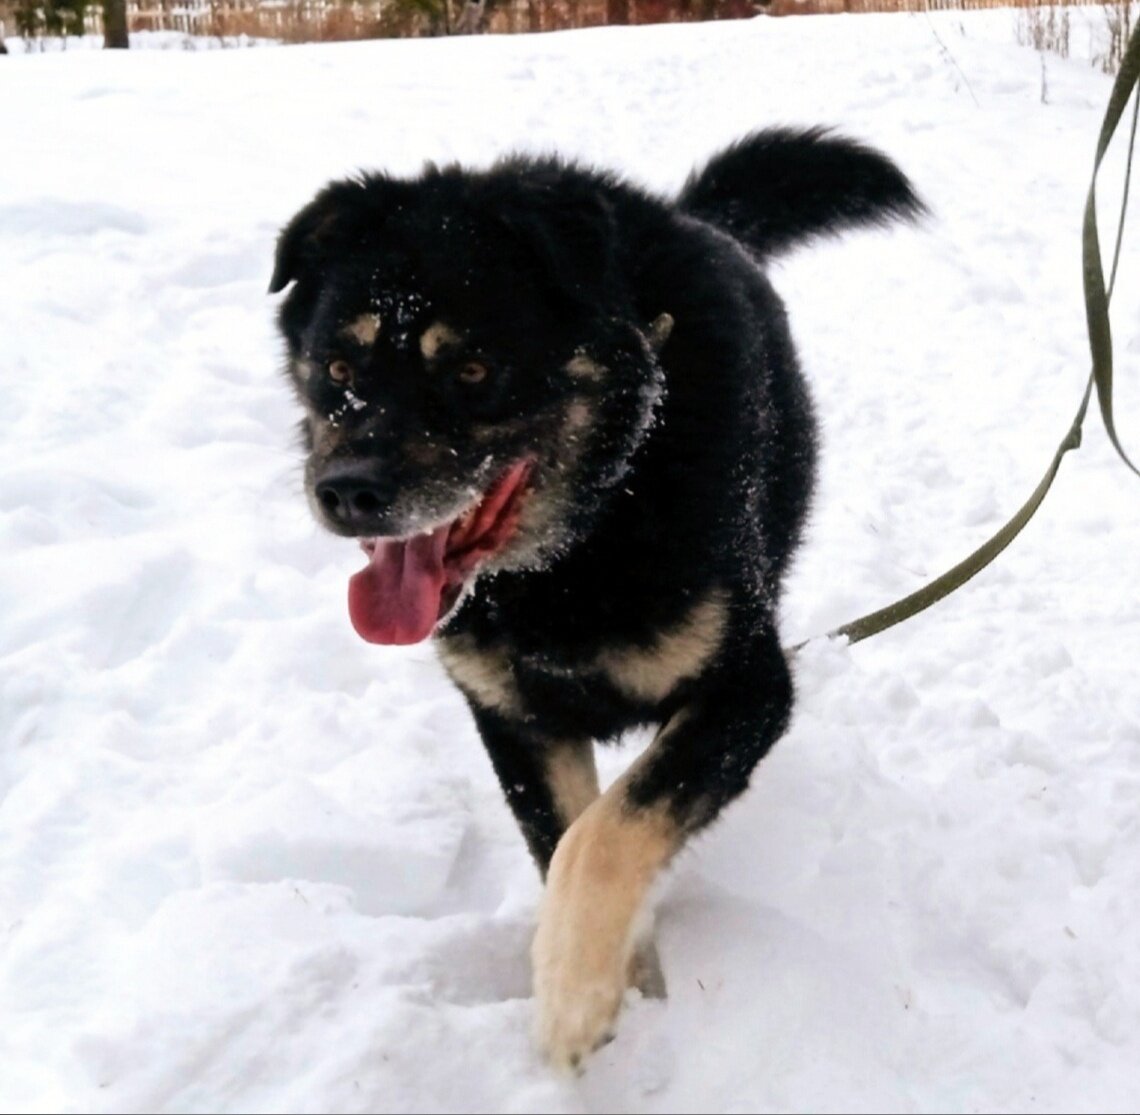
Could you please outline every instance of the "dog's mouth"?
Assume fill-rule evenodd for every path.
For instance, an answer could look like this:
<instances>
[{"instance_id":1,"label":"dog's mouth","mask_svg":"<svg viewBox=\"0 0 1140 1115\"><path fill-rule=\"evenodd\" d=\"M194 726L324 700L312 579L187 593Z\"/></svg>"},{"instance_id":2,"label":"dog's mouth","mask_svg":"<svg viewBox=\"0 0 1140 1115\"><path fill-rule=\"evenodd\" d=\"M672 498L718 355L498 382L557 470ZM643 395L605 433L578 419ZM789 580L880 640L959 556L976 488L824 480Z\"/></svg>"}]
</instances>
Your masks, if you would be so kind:
<instances>
[{"instance_id":1,"label":"dog's mouth","mask_svg":"<svg viewBox=\"0 0 1140 1115\"><path fill-rule=\"evenodd\" d=\"M449 523L410 538L363 538L360 544L369 558L368 566L350 578L348 595L349 613L354 628L361 637L372 643L406 645L427 639L438 622L450 612L477 567L506 547L516 532L534 462L528 459L515 463L474 504Z\"/></svg>"}]
</instances>

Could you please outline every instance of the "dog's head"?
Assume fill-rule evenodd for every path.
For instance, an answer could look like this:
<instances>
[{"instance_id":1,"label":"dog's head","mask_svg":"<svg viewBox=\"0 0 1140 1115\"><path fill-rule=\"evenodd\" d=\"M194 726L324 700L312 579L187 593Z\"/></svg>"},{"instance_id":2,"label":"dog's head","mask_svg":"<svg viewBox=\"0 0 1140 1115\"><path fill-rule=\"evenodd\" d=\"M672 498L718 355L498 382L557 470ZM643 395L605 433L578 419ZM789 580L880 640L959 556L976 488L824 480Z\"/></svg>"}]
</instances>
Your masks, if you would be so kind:
<instances>
[{"instance_id":1,"label":"dog's head","mask_svg":"<svg viewBox=\"0 0 1140 1115\"><path fill-rule=\"evenodd\" d=\"M645 437L664 386L656 356L672 320L642 318L623 281L623 253L606 190L592 175L551 162L505 164L481 175L431 168L414 181L371 176L330 185L293 219L280 236L270 292L293 285L279 312L291 379L304 409L305 487L316 518L335 533L360 539L370 564L350 582L350 614L357 631L372 642L403 643L421 641L451 610L479 572L543 567L584 538Z\"/></svg>"}]
</instances>

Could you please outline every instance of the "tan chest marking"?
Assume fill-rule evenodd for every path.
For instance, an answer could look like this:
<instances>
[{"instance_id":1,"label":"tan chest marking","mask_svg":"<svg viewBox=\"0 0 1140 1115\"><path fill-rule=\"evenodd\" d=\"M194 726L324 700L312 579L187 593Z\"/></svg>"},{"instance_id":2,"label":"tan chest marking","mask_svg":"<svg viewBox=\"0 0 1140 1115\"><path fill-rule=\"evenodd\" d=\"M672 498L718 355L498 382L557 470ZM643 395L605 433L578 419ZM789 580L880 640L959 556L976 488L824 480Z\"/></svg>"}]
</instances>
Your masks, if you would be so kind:
<instances>
[{"instance_id":1,"label":"tan chest marking","mask_svg":"<svg viewBox=\"0 0 1140 1115\"><path fill-rule=\"evenodd\" d=\"M436 645L440 660L454 682L484 707L502 712L515 713L520 710L520 701L511 666L506 652L496 648L479 648L470 636L462 635L442 638Z\"/></svg>"},{"instance_id":2,"label":"tan chest marking","mask_svg":"<svg viewBox=\"0 0 1140 1115\"><path fill-rule=\"evenodd\" d=\"M619 688L640 699L655 701L664 699L679 681L698 676L720 648L726 628L728 612L725 592L716 588L691 608L677 625L661 633L650 647L626 646L609 648L598 654L597 665Z\"/></svg>"}]
</instances>

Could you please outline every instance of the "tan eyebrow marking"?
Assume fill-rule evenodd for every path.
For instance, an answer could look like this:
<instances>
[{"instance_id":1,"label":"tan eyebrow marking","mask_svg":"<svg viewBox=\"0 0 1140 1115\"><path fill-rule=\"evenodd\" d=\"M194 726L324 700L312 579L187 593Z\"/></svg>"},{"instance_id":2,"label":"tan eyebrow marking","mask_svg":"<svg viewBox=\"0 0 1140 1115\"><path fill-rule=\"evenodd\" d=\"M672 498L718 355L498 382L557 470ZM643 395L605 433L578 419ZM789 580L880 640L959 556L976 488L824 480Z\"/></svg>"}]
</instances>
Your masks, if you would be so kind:
<instances>
[{"instance_id":1,"label":"tan eyebrow marking","mask_svg":"<svg viewBox=\"0 0 1140 1115\"><path fill-rule=\"evenodd\" d=\"M425 360L430 361L437 357L441 350L447 347L453 347L461 343L462 338L458 332L442 321L437 321L428 327L421 336L419 343L421 352Z\"/></svg>"},{"instance_id":2,"label":"tan eyebrow marking","mask_svg":"<svg viewBox=\"0 0 1140 1115\"><path fill-rule=\"evenodd\" d=\"M381 325L380 315L373 313L363 313L339 331L342 336L350 337L362 345L373 345L380 331Z\"/></svg>"}]
</instances>

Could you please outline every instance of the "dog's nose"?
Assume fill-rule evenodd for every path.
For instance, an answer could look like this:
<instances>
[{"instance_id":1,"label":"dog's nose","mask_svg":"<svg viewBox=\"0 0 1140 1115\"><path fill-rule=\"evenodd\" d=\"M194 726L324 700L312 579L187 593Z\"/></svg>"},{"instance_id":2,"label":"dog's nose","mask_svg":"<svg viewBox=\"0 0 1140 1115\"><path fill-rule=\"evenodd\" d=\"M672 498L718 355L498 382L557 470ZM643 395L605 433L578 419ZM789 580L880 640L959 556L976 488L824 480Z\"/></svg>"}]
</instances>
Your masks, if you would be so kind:
<instances>
[{"instance_id":1,"label":"dog's nose","mask_svg":"<svg viewBox=\"0 0 1140 1115\"><path fill-rule=\"evenodd\" d=\"M330 520L344 527L365 529L377 525L387 510L391 499L391 486L378 476L374 467L351 462L329 468L313 487L316 499Z\"/></svg>"}]
</instances>

